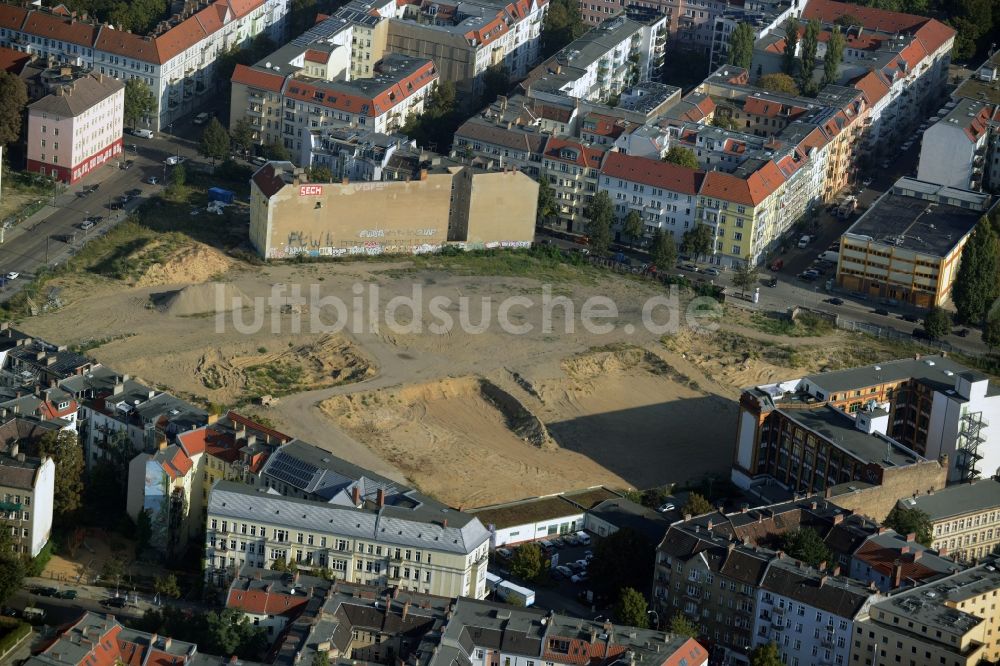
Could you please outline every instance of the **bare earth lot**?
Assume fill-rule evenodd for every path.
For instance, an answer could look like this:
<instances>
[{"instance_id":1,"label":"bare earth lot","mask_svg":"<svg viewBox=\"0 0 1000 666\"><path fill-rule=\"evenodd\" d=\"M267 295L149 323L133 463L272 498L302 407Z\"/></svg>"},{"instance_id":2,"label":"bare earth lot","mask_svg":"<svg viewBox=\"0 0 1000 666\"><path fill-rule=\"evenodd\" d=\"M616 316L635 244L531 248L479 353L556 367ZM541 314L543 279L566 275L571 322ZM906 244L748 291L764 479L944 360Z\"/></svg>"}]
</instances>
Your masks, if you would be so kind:
<instances>
[{"instance_id":1,"label":"bare earth lot","mask_svg":"<svg viewBox=\"0 0 1000 666\"><path fill-rule=\"evenodd\" d=\"M408 481L454 506L468 507L594 485L647 487L728 472L736 426L735 398L742 386L838 364L845 350L860 347L844 334L807 338L775 338L754 328L746 316L727 310L722 329L714 333L681 332L667 337L641 327L641 304L662 288L583 267L509 275L487 262L436 260L248 266L205 245L175 247L127 282L81 273L56 279L66 305L62 310L19 322L22 329L55 342L80 346L104 364L191 399L227 407L244 407L264 393L283 396L274 408L249 407L284 430L380 473ZM313 323L331 324L330 311L282 298L247 308L254 298L267 299L278 285L287 294L291 284L341 298L351 310L354 296L378 286L380 308L418 286L425 304L435 297L452 299L443 309L458 321L460 298L469 299L469 321L479 322L485 311L510 295L525 296L535 305L513 308L511 320L532 326L529 333L514 336L494 326L478 334L459 327L432 333L426 320L421 331L394 330L381 319L378 327L351 325L337 332L315 330ZM577 321L569 332L561 309L555 309L551 329L542 328L541 283L550 283L552 294L570 296L578 305L594 294L610 297L620 309L613 332L589 333ZM240 332L233 321L250 322L259 310L261 330ZM396 320L405 325L413 320L405 309Z\"/></svg>"}]
</instances>

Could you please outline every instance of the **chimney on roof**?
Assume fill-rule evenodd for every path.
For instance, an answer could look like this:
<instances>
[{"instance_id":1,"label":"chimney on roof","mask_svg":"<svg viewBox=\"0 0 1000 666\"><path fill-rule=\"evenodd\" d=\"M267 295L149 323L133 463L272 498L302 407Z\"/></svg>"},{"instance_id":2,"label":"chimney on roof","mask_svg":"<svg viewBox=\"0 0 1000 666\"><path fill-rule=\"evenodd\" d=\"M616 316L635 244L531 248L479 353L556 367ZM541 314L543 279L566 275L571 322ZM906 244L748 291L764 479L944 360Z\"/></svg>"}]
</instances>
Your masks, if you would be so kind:
<instances>
[{"instance_id":1,"label":"chimney on roof","mask_svg":"<svg viewBox=\"0 0 1000 666\"><path fill-rule=\"evenodd\" d=\"M821 588L824 586L828 579L828 575L824 575L820 577L819 582L819 587Z\"/></svg>"},{"instance_id":2,"label":"chimney on roof","mask_svg":"<svg viewBox=\"0 0 1000 666\"><path fill-rule=\"evenodd\" d=\"M708 530L712 530L713 528L713 522L710 518L706 526Z\"/></svg>"},{"instance_id":3,"label":"chimney on roof","mask_svg":"<svg viewBox=\"0 0 1000 666\"><path fill-rule=\"evenodd\" d=\"M947 557L949 552L948 547L946 546L941 546L938 550L938 555L942 557Z\"/></svg>"},{"instance_id":4,"label":"chimney on roof","mask_svg":"<svg viewBox=\"0 0 1000 666\"><path fill-rule=\"evenodd\" d=\"M812 510L816 510L817 508L817 503L814 499L810 504L810 509Z\"/></svg>"},{"instance_id":5,"label":"chimney on roof","mask_svg":"<svg viewBox=\"0 0 1000 666\"><path fill-rule=\"evenodd\" d=\"M402 620L406 620L410 606L410 602L408 599L404 604L401 615Z\"/></svg>"},{"instance_id":6,"label":"chimney on roof","mask_svg":"<svg viewBox=\"0 0 1000 666\"><path fill-rule=\"evenodd\" d=\"M822 561L818 564L817 569L821 571L825 571L827 567L827 561Z\"/></svg>"},{"instance_id":7,"label":"chimney on roof","mask_svg":"<svg viewBox=\"0 0 1000 666\"><path fill-rule=\"evenodd\" d=\"M383 488L379 488L377 492L377 506L380 508L385 505L385 492Z\"/></svg>"},{"instance_id":8,"label":"chimney on roof","mask_svg":"<svg viewBox=\"0 0 1000 666\"><path fill-rule=\"evenodd\" d=\"M831 574L835 577L839 576L841 572L841 568L838 564L836 567L835 565L832 571Z\"/></svg>"},{"instance_id":9,"label":"chimney on roof","mask_svg":"<svg viewBox=\"0 0 1000 666\"><path fill-rule=\"evenodd\" d=\"M10 446L9 453L9 457L16 458L19 452L19 445L17 441L14 441Z\"/></svg>"},{"instance_id":10,"label":"chimney on roof","mask_svg":"<svg viewBox=\"0 0 1000 666\"><path fill-rule=\"evenodd\" d=\"M428 176L427 169L420 169L419 178L420 181L426 181Z\"/></svg>"},{"instance_id":11,"label":"chimney on roof","mask_svg":"<svg viewBox=\"0 0 1000 666\"><path fill-rule=\"evenodd\" d=\"M170 648L172 644L172 639L170 636L166 636L164 640L164 650L166 650Z\"/></svg>"},{"instance_id":12,"label":"chimney on roof","mask_svg":"<svg viewBox=\"0 0 1000 666\"><path fill-rule=\"evenodd\" d=\"M902 575L902 564L900 560L896 559L893 564L892 572L892 576L893 588L896 589L900 587Z\"/></svg>"},{"instance_id":13,"label":"chimney on roof","mask_svg":"<svg viewBox=\"0 0 1000 666\"><path fill-rule=\"evenodd\" d=\"M356 507L360 505L361 501L360 494L360 489L357 485L352 490L352 498L353 502Z\"/></svg>"},{"instance_id":14,"label":"chimney on roof","mask_svg":"<svg viewBox=\"0 0 1000 666\"><path fill-rule=\"evenodd\" d=\"M906 541L911 543L915 541L915 532L911 532L906 535Z\"/></svg>"},{"instance_id":15,"label":"chimney on roof","mask_svg":"<svg viewBox=\"0 0 1000 666\"><path fill-rule=\"evenodd\" d=\"M902 554L906 554L910 553L910 547L908 546L905 546L901 547L900 552Z\"/></svg>"},{"instance_id":16,"label":"chimney on roof","mask_svg":"<svg viewBox=\"0 0 1000 666\"><path fill-rule=\"evenodd\" d=\"M844 520L844 515L839 513L833 516L833 525L837 525L841 524Z\"/></svg>"},{"instance_id":17,"label":"chimney on roof","mask_svg":"<svg viewBox=\"0 0 1000 666\"><path fill-rule=\"evenodd\" d=\"M445 517L442 521L442 528L445 528L445 530L448 526L448 519L446 518Z\"/></svg>"},{"instance_id":18,"label":"chimney on roof","mask_svg":"<svg viewBox=\"0 0 1000 666\"><path fill-rule=\"evenodd\" d=\"M880 535L884 534L889 531L889 528L884 526L880 526L877 533Z\"/></svg>"},{"instance_id":19,"label":"chimney on roof","mask_svg":"<svg viewBox=\"0 0 1000 666\"><path fill-rule=\"evenodd\" d=\"M920 560L923 554L923 550L915 550L912 554L912 561L916 562L916 561Z\"/></svg>"},{"instance_id":20,"label":"chimney on roof","mask_svg":"<svg viewBox=\"0 0 1000 666\"><path fill-rule=\"evenodd\" d=\"M218 413L213 413L208 415L207 420L207 425L213 425L219 420L220 416Z\"/></svg>"}]
</instances>

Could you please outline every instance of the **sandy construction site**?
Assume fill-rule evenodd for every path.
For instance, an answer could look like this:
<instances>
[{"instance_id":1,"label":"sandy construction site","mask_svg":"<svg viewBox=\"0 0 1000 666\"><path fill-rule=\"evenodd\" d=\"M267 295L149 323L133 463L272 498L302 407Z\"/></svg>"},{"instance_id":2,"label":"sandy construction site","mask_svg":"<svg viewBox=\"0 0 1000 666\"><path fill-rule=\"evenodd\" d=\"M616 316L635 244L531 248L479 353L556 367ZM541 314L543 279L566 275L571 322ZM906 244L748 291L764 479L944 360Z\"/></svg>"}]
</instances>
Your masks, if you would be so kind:
<instances>
[{"instance_id":1,"label":"sandy construction site","mask_svg":"<svg viewBox=\"0 0 1000 666\"><path fill-rule=\"evenodd\" d=\"M405 480L455 506L470 507L597 484L642 488L727 473L735 434L739 387L829 365L838 349L852 346L842 335L777 343L729 313L716 333L684 331L666 336L642 326L642 306L663 288L589 268L524 273L538 277L510 276L466 259L452 266L446 259L254 266L239 263L206 246L186 247L126 283L79 272L57 280L65 305L62 310L18 322L23 330L57 343L79 345L100 362L183 397L265 416L282 429L368 468ZM595 294L610 298L619 308L612 332L594 333L578 323L580 304ZM340 299L349 315L379 312L372 320L352 320L344 330L329 331L337 308L309 299L295 299L293 285L302 293ZM426 304L439 297L438 308L424 307L419 328L411 311L396 309L392 327L383 313L394 297L413 297L415 286ZM570 296L577 305L572 317L557 308L548 326L540 303L545 282L552 297ZM506 312L511 323L532 329L515 335L495 325L498 303L511 295L527 299ZM479 323L488 311L495 323L480 333L461 323ZM252 404L264 394L282 396L273 408ZM447 315L456 323L448 330L434 329Z\"/></svg>"}]
</instances>

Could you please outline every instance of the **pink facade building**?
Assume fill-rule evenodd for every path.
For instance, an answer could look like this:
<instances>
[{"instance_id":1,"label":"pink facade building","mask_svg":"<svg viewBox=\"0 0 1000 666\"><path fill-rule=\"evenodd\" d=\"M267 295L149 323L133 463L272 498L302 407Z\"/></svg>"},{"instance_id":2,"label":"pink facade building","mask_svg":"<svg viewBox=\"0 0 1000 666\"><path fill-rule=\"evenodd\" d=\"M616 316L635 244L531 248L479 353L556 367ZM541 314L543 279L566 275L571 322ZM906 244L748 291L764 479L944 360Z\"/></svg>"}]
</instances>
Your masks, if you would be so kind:
<instances>
[{"instance_id":1,"label":"pink facade building","mask_svg":"<svg viewBox=\"0 0 1000 666\"><path fill-rule=\"evenodd\" d=\"M27 170L48 175L63 182L74 183L99 166L122 152L124 83L109 76L91 74L55 88L51 94L29 105L27 133Z\"/></svg>"}]
</instances>

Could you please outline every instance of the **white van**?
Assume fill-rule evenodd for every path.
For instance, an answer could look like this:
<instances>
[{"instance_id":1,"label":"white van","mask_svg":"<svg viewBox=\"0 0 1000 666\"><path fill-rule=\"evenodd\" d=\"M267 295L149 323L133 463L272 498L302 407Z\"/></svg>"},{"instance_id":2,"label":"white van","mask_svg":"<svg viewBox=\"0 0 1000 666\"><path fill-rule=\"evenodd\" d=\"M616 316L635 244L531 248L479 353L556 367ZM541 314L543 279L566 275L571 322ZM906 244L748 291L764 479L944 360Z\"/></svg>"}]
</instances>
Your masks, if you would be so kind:
<instances>
[{"instance_id":1,"label":"white van","mask_svg":"<svg viewBox=\"0 0 1000 666\"><path fill-rule=\"evenodd\" d=\"M805 248L811 241L811 237L808 235L803 235L800 239L798 243L798 248Z\"/></svg>"},{"instance_id":2,"label":"white van","mask_svg":"<svg viewBox=\"0 0 1000 666\"><path fill-rule=\"evenodd\" d=\"M152 131L148 129L136 129L132 131L134 135L146 139L152 139L154 135Z\"/></svg>"},{"instance_id":3,"label":"white van","mask_svg":"<svg viewBox=\"0 0 1000 666\"><path fill-rule=\"evenodd\" d=\"M582 531L578 531L575 536L577 540L580 545L587 546L591 545L591 538L586 532Z\"/></svg>"}]
</instances>

